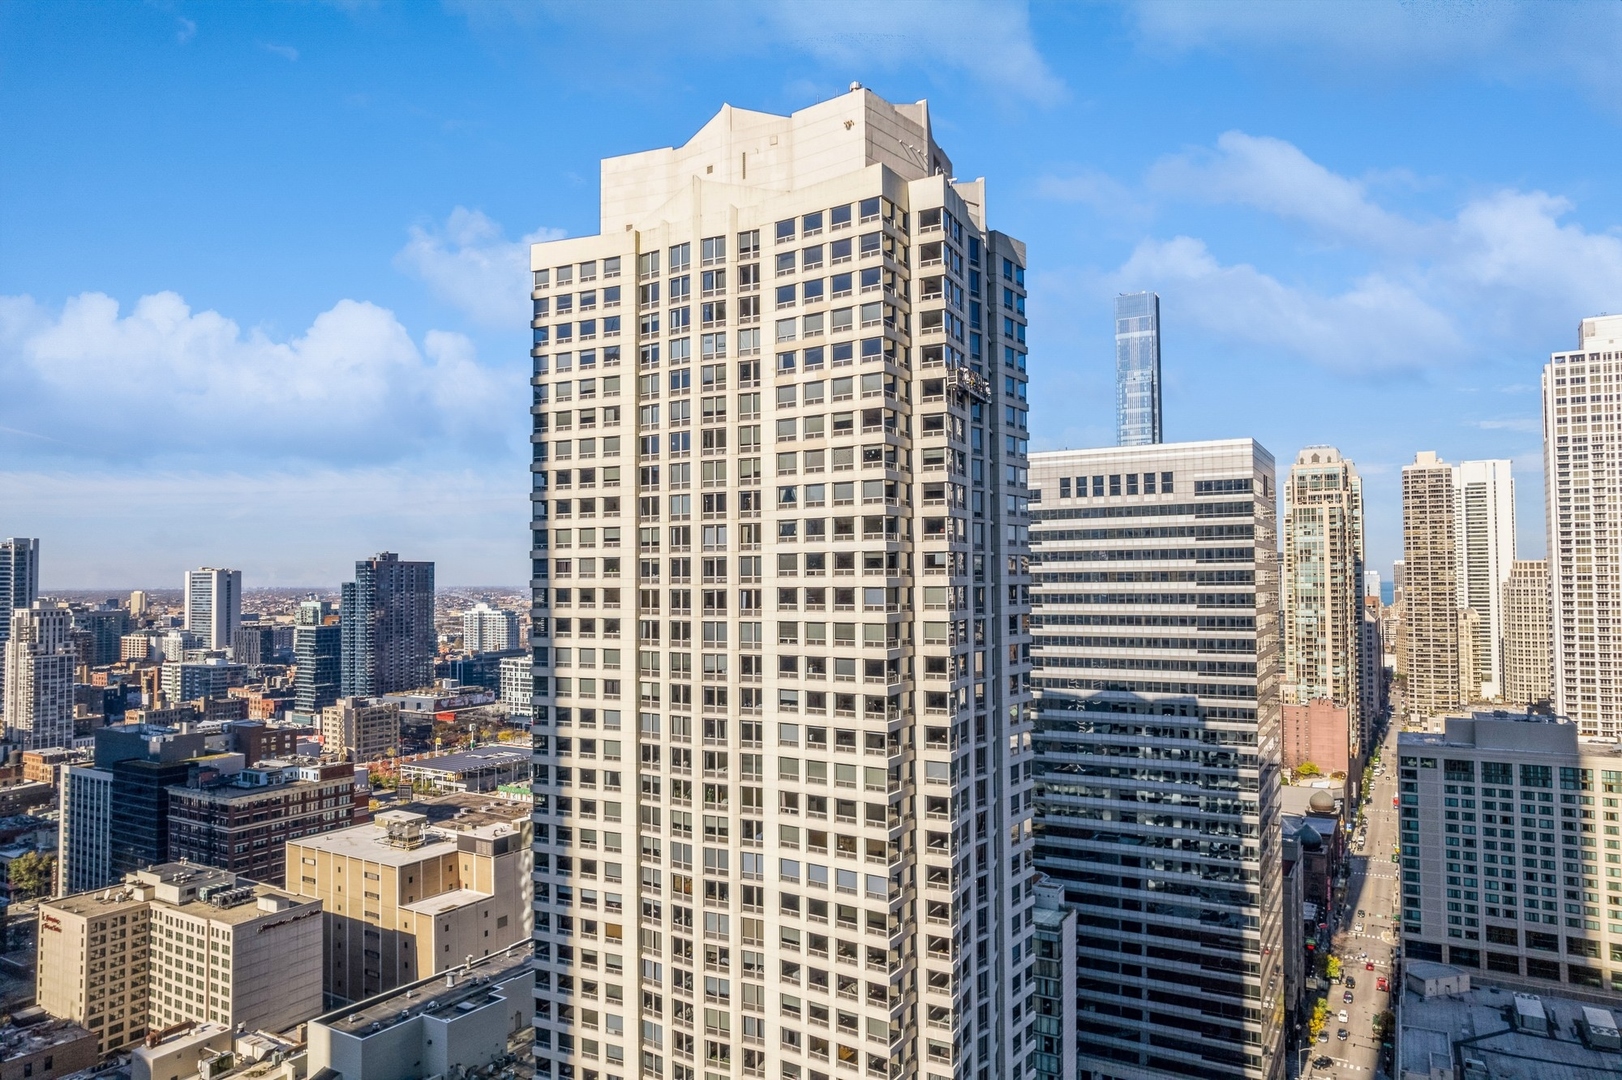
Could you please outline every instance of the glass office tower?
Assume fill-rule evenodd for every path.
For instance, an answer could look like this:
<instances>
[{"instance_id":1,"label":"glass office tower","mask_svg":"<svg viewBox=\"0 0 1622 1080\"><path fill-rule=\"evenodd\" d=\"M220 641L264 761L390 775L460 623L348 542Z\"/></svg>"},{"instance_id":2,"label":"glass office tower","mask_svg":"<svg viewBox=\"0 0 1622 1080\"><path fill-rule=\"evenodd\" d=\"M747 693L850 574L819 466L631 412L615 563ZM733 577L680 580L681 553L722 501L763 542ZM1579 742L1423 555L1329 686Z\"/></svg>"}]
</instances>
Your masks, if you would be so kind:
<instances>
[{"instance_id":1,"label":"glass office tower","mask_svg":"<svg viewBox=\"0 0 1622 1080\"><path fill-rule=\"evenodd\" d=\"M1162 443L1159 296L1151 291L1118 295L1115 302L1116 351L1117 444L1123 446L1147 445Z\"/></svg>"}]
</instances>

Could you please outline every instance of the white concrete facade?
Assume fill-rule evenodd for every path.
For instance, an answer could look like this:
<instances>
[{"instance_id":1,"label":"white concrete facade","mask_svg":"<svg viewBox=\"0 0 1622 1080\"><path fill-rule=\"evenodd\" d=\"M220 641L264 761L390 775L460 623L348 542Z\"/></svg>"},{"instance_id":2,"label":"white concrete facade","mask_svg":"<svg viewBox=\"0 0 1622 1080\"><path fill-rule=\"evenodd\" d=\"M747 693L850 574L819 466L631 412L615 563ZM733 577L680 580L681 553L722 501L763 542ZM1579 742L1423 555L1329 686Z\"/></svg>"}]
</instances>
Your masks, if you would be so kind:
<instances>
[{"instance_id":1,"label":"white concrete facade","mask_svg":"<svg viewBox=\"0 0 1622 1080\"><path fill-rule=\"evenodd\" d=\"M1575 348L1553 353L1542 379L1547 550L1551 596L1552 673L1555 711L1577 722L1583 735L1622 737L1622 629L1613 620L1622 603L1622 536L1613 525L1622 513L1622 400L1622 314L1582 319Z\"/></svg>"},{"instance_id":2,"label":"white concrete facade","mask_svg":"<svg viewBox=\"0 0 1622 1080\"><path fill-rule=\"evenodd\" d=\"M534 586L537 1073L809 1077L832 1071L884 1077L1021 1076L1027 1050L1019 1006L1032 957L1025 474L1027 452L1024 245L986 226L984 183L959 180L931 135L927 104L896 105L859 89L785 117L726 107L685 145L603 161L600 234L534 246Z\"/></svg>"},{"instance_id":3,"label":"white concrete facade","mask_svg":"<svg viewBox=\"0 0 1622 1080\"><path fill-rule=\"evenodd\" d=\"M493 608L481 601L462 615L464 652L474 653L507 651L521 647L518 613L514 611Z\"/></svg>"},{"instance_id":4,"label":"white concrete facade","mask_svg":"<svg viewBox=\"0 0 1622 1080\"><path fill-rule=\"evenodd\" d=\"M1467 683L1475 686L1480 700L1499 700L1503 685L1503 639L1505 631L1502 590L1510 575L1516 555L1514 484L1509 459L1462 461L1454 470L1457 606L1475 612L1473 656L1476 670Z\"/></svg>"},{"instance_id":5,"label":"white concrete facade","mask_svg":"<svg viewBox=\"0 0 1622 1080\"><path fill-rule=\"evenodd\" d=\"M10 635L4 647L4 727L7 740L26 749L72 746L73 734L73 693L76 657L68 642L73 616L66 606L37 601L30 607L10 611Z\"/></svg>"},{"instance_id":6,"label":"white concrete facade","mask_svg":"<svg viewBox=\"0 0 1622 1080\"><path fill-rule=\"evenodd\" d=\"M240 570L206 567L186 572L184 584L184 627L199 637L203 647L209 649L230 649L241 619L242 575Z\"/></svg>"},{"instance_id":7,"label":"white concrete facade","mask_svg":"<svg viewBox=\"0 0 1622 1080\"><path fill-rule=\"evenodd\" d=\"M89 766L71 766L63 770L59 798L59 823L55 895L62 896L108 886L116 879L111 865L111 825L112 773Z\"/></svg>"}]
</instances>

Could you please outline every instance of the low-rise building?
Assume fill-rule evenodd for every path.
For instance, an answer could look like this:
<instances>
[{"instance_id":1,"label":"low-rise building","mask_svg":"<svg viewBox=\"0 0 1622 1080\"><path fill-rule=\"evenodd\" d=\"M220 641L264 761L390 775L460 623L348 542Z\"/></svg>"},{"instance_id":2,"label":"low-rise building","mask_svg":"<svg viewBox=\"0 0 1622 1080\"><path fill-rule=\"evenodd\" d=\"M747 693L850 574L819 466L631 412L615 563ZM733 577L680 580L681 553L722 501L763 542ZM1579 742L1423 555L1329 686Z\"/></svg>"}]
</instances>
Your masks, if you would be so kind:
<instances>
[{"instance_id":1,"label":"low-rise building","mask_svg":"<svg viewBox=\"0 0 1622 1080\"><path fill-rule=\"evenodd\" d=\"M410 715L419 714L431 715L444 712L451 712L493 704L497 699L497 692L485 687L456 684L435 688L387 694L382 700L397 704L402 714Z\"/></svg>"},{"instance_id":2,"label":"low-rise building","mask_svg":"<svg viewBox=\"0 0 1622 1080\"><path fill-rule=\"evenodd\" d=\"M1287 769L1296 769L1307 763L1314 765L1324 774L1347 774L1351 768L1351 752L1355 740L1349 710L1325 698L1317 698L1306 704L1283 704L1282 709L1282 730L1283 734L1282 763Z\"/></svg>"},{"instance_id":3,"label":"low-rise building","mask_svg":"<svg viewBox=\"0 0 1622 1080\"><path fill-rule=\"evenodd\" d=\"M297 759L282 761L269 759L201 785L169 788L169 857L231 871L276 886L284 883L285 866L284 849L288 841L365 823L370 818L365 791L357 792L354 767L350 763Z\"/></svg>"},{"instance_id":4,"label":"low-rise building","mask_svg":"<svg viewBox=\"0 0 1622 1080\"><path fill-rule=\"evenodd\" d=\"M334 999L354 1002L440 972L473 957L497 953L518 940L528 941L532 926L532 830L527 805L491 800L483 804L462 795L461 801L437 801L379 813L373 823L286 843L286 879L289 889L320 902L326 910L326 990Z\"/></svg>"},{"instance_id":5,"label":"low-rise building","mask_svg":"<svg viewBox=\"0 0 1622 1080\"><path fill-rule=\"evenodd\" d=\"M227 747L231 752L242 753L247 764L254 764L267 759L287 759L299 755L300 744L312 739L317 732L314 727L291 724L276 724L254 719L245 719L226 724Z\"/></svg>"},{"instance_id":6,"label":"low-rise building","mask_svg":"<svg viewBox=\"0 0 1622 1080\"><path fill-rule=\"evenodd\" d=\"M54 1017L79 1023L95 1034L101 1055L132 1046L152 1032L187 1022L283 1030L321 1011L322 925L320 903L222 871L185 863L167 863L131 874L119 886L63 897L40 904L36 995L38 1004Z\"/></svg>"},{"instance_id":7,"label":"low-rise building","mask_svg":"<svg viewBox=\"0 0 1622 1080\"><path fill-rule=\"evenodd\" d=\"M497 788L500 784L526 781L530 777L533 752L528 746L497 744L455 752L422 757L399 764L399 780L415 789L442 793L454 791L483 792Z\"/></svg>"},{"instance_id":8,"label":"low-rise building","mask_svg":"<svg viewBox=\"0 0 1622 1080\"><path fill-rule=\"evenodd\" d=\"M424 1076L468 1075L490 1066L526 1065L536 1030L532 1025L534 972L529 962L529 946L526 942L449 970L447 976L421 979L314 1019L307 1027L309 1075L341 1080L417 1080Z\"/></svg>"},{"instance_id":9,"label":"low-rise building","mask_svg":"<svg viewBox=\"0 0 1622 1080\"><path fill-rule=\"evenodd\" d=\"M62 773L66 767L87 762L91 756L91 751L84 749L56 747L22 752L22 777L24 781L56 785L60 783Z\"/></svg>"},{"instance_id":10,"label":"low-rise building","mask_svg":"<svg viewBox=\"0 0 1622 1080\"><path fill-rule=\"evenodd\" d=\"M11 1014L11 1023L0 1028L0 1080L54 1080L95 1065L98 1057L97 1037L79 1024L64 1020L54 1020L42 1009L33 1007L17 1010Z\"/></svg>"},{"instance_id":11,"label":"low-rise building","mask_svg":"<svg viewBox=\"0 0 1622 1080\"><path fill-rule=\"evenodd\" d=\"M1396 1048L1397 1080L1452 1080L1461 1075L1471 1080L1539 1080L1614 1077L1618 1071L1614 1013L1584 998L1550 994L1527 995L1495 981L1484 986L1469 970L1423 961L1407 965L1403 982L1394 990L1401 995ZM1610 1024L1610 1038L1604 1034L1606 1022Z\"/></svg>"}]
</instances>

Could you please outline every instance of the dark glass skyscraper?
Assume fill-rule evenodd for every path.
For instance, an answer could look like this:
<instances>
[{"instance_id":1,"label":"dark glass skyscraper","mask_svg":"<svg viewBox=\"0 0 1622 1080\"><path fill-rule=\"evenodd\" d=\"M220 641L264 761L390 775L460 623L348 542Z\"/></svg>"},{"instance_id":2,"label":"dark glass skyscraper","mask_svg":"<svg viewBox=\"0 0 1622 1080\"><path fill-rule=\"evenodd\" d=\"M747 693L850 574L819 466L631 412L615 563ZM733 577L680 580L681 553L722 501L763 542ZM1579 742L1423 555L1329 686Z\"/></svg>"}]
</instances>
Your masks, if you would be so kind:
<instances>
[{"instance_id":1,"label":"dark glass skyscraper","mask_svg":"<svg viewBox=\"0 0 1622 1080\"><path fill-rule=\"evenodd\" d=\"M330 621L330 603L317 600L307 600L300 604L294 629L294 650L296 666L295 687L295 711L302 714L313 714L336 702L339 691L341 659L341 629L336 621Z\"/></svg>"},{"instance_id":2,"label":"dark glass skyscraper","mask_svg":"<svg viewBox=\"0 0 1622 1080\"><path fill-rule=\"evenodd\" d=\"M1117 444L1123 446L1158 444L1163 441L1161 402L1161 372L1158 295L1149 291L1119 295L1115 301L1116 357Z\"/></svg>"},{"instance_id":3,"label":"dark glass skyscraper","mask_svg":"<svg viewBox=\"0 0 1622 1080\"><path fill-rule=\"evenodd\" d=\"M356 564L356 580L341 585L340 614L341 649L340 696L372 697L431 685L437 638L434 622L434 564L430 562L404 562L393 553L385 552Z\"/></svg>"}]
</instances>

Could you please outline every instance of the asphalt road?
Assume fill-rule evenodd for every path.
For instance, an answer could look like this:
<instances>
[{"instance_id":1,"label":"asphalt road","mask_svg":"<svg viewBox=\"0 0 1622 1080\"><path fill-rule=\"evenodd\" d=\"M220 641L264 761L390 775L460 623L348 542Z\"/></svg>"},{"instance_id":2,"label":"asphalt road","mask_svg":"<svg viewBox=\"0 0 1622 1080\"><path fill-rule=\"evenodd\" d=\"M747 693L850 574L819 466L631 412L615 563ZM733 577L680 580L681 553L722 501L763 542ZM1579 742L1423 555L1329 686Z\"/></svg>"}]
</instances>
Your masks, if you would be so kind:
<instances>
[{"instance_id":1,"label":"asphalt road","mask_svg":"<svg viewBox=\"0 0 1622 1080\"><path fill-rule=\"evenodd\" d=\"M1398 864L1391 860L1397 843L1397 813L1391 804L1396 792L1396 736L1399 723L1391 723L1382 754L1383 772L1373 779L1365 812L1368 827L1366 845L1357 846L1353 832L1343 913L1338 919L1334 942L1335 954L1343 958L1344 972L1356 978L1352 1004L1344 1003L1344 981L1329 988L1330 1017L1325 1027L1330 1041L1314 1045L1308 1053L1309 1077L1383 1078L1377 1070L1379 1043L1374 1034L1373 1017L1389 1008L1389 994L1377 990L1378 977L1390 978L1397 939ZM1324 1054L1333 1062L1320 1068L1309 1064ZM1341 1027L1350 1035L1344 1042L1336 1036ZM1337 1019L1340 1011L1347 1010L1348 1019L1344 1024ZM1360 908L1365 914L1360 920L1356 913ZM1366 969L1371 960L1375 969Z\"/></svg>"}]
</instances>

